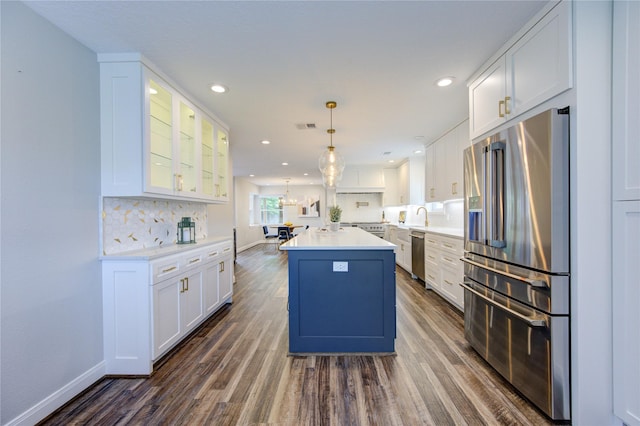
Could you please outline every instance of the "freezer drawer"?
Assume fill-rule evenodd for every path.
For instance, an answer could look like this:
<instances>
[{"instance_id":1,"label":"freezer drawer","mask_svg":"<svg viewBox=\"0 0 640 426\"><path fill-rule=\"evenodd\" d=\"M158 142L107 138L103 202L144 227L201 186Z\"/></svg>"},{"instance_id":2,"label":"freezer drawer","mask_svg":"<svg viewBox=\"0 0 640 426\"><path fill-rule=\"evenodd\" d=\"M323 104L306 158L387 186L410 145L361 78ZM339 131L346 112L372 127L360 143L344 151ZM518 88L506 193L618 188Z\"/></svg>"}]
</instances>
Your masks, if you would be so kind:
<instances>
[{"instance_id":1,"label":"freezer drawer","mask_svg":"<svg viewBox=\"0 0 640 426\"><path fill-rule=\"evenodd\" d=\"M495 369L533 403L554 420L570 420L569 337L569 317L547 315L465 278L464 284L465 328L465 336L475 350Z\"/></svg>"}]
</instances>

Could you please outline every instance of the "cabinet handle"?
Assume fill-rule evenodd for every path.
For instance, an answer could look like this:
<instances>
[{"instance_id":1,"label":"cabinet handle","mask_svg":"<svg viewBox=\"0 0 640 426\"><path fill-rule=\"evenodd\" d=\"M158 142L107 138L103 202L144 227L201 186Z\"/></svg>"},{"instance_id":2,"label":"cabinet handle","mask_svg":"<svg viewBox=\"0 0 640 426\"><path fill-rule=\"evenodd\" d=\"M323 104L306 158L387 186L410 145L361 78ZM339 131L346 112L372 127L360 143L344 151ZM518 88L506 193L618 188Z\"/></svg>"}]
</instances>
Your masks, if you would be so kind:
<instances>
[{"instance_id":1,"label":"cabinet handle","mask_svg":"<svg viewBox=\"0 0 640 426\"><path fill-rule=\"evenodd\" d=\"M452 183L451 189L452 195L456 195L457 193L457 182L453 182L455 183Z\"/></svg>"},{"instance_id":2,"label":"cabinet handle","mask_svg":"<svg viewBox=\"0 0 640 426\"><path fill-rule=\"evenodd\" d=\"M223 252L227 252L231 250L231 249L232 248L228 247L224 249Z\"/></svg>"},{"instance_id":3,"label":"cabinet handle","mask_svg":"<svg viewBox=\"0 0 640 426\"><path fill-rule=\"evenodd\" d=\"M219 272L224 272L225 268L225 266L224 261L219 263Z\"/></svg>"},{"instance_id":4,"label":"cabinet handle","mask_svg":"<svg viewBox=\"0 0 640 426\"><path fill-rule=\"evenodd\" d=\"M185 292L189 290L189 281L187 276L184 280L186 285L186 287Z\"/></svg>"},{"instance_id":5,"label":"cabinet handle","mask_svg":"<svg viewBox=\"0 0 640 426\"><path fill-rule=\"evenodd\" d=\"M505 108L505 114L511 114L511 110L509 108L509 102L511 101L511 97L510 96L506 96L508 97L505 97L505 104L504 102Z\"/></svg>"},{"instance_id":6,"label":"cabinet handle","mask_svg":"<svg viewBox=\"0 0 640 426\"><path fill-rule=\"evenodd\" d=\"M195 258L197 259L191 259L193 260L189 261L189 264L193 264L198 262L202 259L198 258Z\"/></svg>"},{"instance_id":7,"label":"cabinet handle","mask_svg":"<svg viewBox=\"0 0 640 426\"><path fill-rule=\"evenodd\" d=\"M453 247L452 245L447 243L443 243L444 246L448 248L453 248Z\"/></svg>"},{"instance_id":8,"label":"cabinet handle","mask_svg":"<svg viewBox=\"0 0 640 426\"><path fill-rule=\"evenodd\" d=\"M185 291L185 285L184 283L185 279L181 279L180 281L181 285L180 293L184 293Z\"/></svg>"},{"instance_id":9,"label":"cabinet handle","mask_svg":"<svg viewBox=\"0 0 640 426\"><path fill-rule=\"evenodd\" d=\"M210 257L213 257L218 255L218 252L216 251L215 252L211 252L207 255Z\"/></svg>"},{"instance_id":10,"label":"cabinet handle","mask_svg":"<svg viewBox=\"0 0 640 426\"><path fill-rule=\"evenodd\" d=\"M178 268L176 266L172 266L172 267L165 269L164 269L160 272L163 273L169 272Z\"/></svg>"},{"instance_id":11,"label":"cabinet handle","mask_svg":"<svg viewBox=\"0 0 640 426\"><path fill-rule=\"evenodd\" d=\"M434 192L435 194L435 190L434 188L430 188L430 196L431 198L435 198Z\"/></svg>"},{"instance_id":12,"label":"cabinet handle","mask_svg":"<svg viewBox=\"0 0 640 426\"><path fill-rule=\"evenodd\" d=\"M174 184L177 191L182 191L183 189L183 176L180 174L175 174L175 180Z\"/></svg>"},{"instance_id":13,"label":"cabinet handle","mask_svg":"<svg viewBox=\"0 0 640 426\"><path fill-rule=\"evenodd\" d=\"M443 255L443 259L448 262L453 263L454 263L454 260L448 257L444 257Z\"/></svg>"},{"instance_id":14,"label":"cabinet handle","mask_svg":"<svg viewBox=\"0 0 640 426\"><path fill-rule=\"evenodd\" d=\"M444 278L444 282L452 286L453 286L453 283L445 279Z\"/></svg>"},{"instance_id":15,"label":"cabinet handle","mask_svg":"<svg viewBox=\"0 0 640 426\"><path fill-rule=\"evenodd\" d=\"M502 107L504 106L505 102L504 100L500 100L499 103L499 109L498 107L499 113L499 117L505 117L504 113L502 111Z\"/></svg>"}]
</instances>

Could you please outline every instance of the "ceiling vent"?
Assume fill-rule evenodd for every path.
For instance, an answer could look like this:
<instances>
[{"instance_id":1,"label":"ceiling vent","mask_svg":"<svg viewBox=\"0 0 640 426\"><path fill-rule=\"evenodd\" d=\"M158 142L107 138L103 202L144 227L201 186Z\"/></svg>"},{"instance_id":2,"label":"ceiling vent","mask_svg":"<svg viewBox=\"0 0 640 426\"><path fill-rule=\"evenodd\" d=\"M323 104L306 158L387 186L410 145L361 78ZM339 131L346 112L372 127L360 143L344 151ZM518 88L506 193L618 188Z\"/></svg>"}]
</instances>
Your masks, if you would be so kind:
<instances>
[{"instance_id":1,"label":"ceiling vent","mask_svg":"<svg viewBox=\"0 0 640 426\"><path fill-rule=\"evenodd\" d=\"M296 128L300 130L310 129L314 129L316 128L316 124L314 123L298 123L297 125L296 123Z\"/></svg>"}]
</instances>

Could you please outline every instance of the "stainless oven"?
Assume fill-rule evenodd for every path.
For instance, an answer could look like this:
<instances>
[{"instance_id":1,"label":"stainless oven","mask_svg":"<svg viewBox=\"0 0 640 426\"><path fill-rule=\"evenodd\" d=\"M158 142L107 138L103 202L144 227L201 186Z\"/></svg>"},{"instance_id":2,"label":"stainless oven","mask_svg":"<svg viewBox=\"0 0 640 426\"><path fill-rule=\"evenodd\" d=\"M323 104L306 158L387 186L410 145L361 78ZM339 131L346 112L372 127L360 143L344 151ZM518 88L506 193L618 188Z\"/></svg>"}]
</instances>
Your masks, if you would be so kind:
<instances>
[{"instance_id":1,"label":"stainless oven","mask_svg":"<svg viewBox=\"0 0 640 426\"><path fill-rule=\"evenodd\" d=\"M384 238L384 224L377 222L362 222L358 223L351 223L346 226L357 227L366 231L380 238Z\"/></svg>"}]
</instances>

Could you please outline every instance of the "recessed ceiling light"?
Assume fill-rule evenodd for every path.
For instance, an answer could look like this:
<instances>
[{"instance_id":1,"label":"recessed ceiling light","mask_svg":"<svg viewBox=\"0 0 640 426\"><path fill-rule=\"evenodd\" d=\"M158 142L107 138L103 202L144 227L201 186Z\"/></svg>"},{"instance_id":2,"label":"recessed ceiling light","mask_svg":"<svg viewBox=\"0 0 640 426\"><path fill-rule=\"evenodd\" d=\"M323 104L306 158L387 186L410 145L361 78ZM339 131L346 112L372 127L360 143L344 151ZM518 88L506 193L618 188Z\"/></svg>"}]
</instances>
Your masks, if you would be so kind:
<instances>
[{"instance_id":1,"label":"recessed ceiling light","mask_svg":"<svg viewBox=\"0 0 640 426\"><path fill-rule=\"evenodd\" d=\"M265 145L271 144L270 143L270 141L268 140L262 140L261 143Z\"/></svg>"},{"instance_id":2,"label":"recessed ceiling light","mask_svg":"<svg viewBox=\"0 0 640 426\"><path fill-rule=\"evenodd\" d=\"M282 165L285 166L289 165L289 163L287 162L283 162Z\"/></svg>"},{"instance_id":3,"label":"recessed ceiling light","mask_svg":"<svg viewBox=\"0 0 640 426\"><path fill-rule=\"evenodd\" d=\"M416 150L415 149L414 154L421 154L422 152L422 150Z\"/></svg>"},{"instance_id":4,"label":"recessed ceiling light","mask_svg":"<svg viewBox=\"0 0 640 426\"><path fill-rule=\"evenodd\" d=\"M393 163L396 161L394 160L389 160L389 163Z\"/></svg>"},{"instance_id":5,"label":"recessed ceiling light","mask_svg":"<svg viewBox=\"0 0 640 426\"><path fill-rule=\"evenodd\" d=\"M440 79L436 82L437 86L441 87L445 87L450 85L453 83L454 77L445 77Z\"/></svg>"},{"instance_id":6,"label":"recessed ceiling light","mask_svg":"<svg viewBox=\"0 0 640 426\"><path fill-rule=\"evenodd\" d=\"M228 91L228 89L226 86L219 84L216 83L211 86L211 90L216 93L224 93Z\"/></svg>"},{"instance_id":7,"label":"recessed ceiling light","mask_svg":"<svg viewBox=\"0 0 640 426\"><path fill-rule=\"evenodd\" d=\"M248 175L251 177L255 177L255 175L253 174Z\"/></svg>"},{"instance_id":8,"label":"recessed ceiling light","mask_svg":"<svg viewBox=\"0 0 640 426\"><path fill-rule=\"evenodd\" d=\"M305 173L302 175L307 176L308 176L308 173Z\"/></svg>"}]
</instances>

